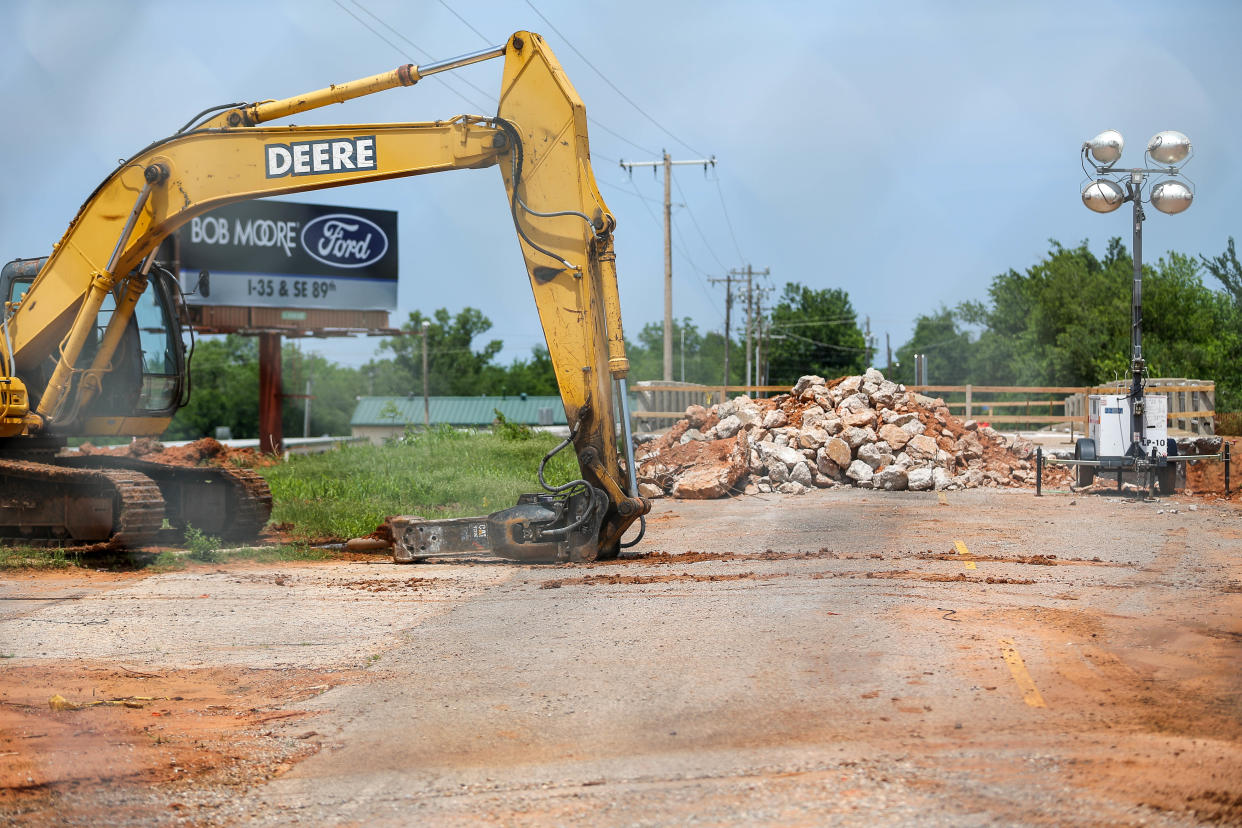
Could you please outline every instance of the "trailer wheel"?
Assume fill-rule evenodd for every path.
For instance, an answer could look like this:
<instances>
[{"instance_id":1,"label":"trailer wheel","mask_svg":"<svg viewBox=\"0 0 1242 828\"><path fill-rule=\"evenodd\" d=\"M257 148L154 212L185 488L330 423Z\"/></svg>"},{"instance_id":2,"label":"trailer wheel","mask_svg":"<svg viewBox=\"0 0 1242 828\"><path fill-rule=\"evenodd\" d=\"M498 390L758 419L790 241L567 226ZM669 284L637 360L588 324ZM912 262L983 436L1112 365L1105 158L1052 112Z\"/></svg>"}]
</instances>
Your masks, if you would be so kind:
<instances>
[{"instance_id":1,"label":"trailer wheel","mask_svg":"<svg viewBox=\"0 0 1242 828\"><path fill-rule=\"evenodd\" d=\"M1092 439L1084 438L1076 440L1075 449L1075 460L1097 460L1095 443ZM1096 466L1075 465L1076 485L1080 488L1090 486L1094 481L1096 474Z\"/></svg>"},{"instance_id":2,"label":"trailer wheel","mask_svg":"<svg viewBox=\"0 0 1242 828\"><path fill-rule=\"evenodd\" d=\"M1176 488L1178 463L1171 462L1164 467L1157 470L1156 475L1157 492L1162 495L1169 495L1174 494ZM1167 457L1172 458L1178 456L1178 448L1175 440L1169 439L1167 447Z\"/></svg>"}]
</instances>

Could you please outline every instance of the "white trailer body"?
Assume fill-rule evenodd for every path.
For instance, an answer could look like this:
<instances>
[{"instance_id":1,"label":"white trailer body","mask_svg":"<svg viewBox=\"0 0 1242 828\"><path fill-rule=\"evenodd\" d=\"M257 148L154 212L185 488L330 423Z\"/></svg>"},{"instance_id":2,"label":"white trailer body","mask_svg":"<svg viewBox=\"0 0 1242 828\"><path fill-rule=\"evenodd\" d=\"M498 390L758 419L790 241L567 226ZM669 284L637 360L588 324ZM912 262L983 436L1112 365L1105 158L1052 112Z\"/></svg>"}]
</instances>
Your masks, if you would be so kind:
<instances>
[{"instance_id":1,"label":"white trailer body","mask_svg":"<svg viewBox=\"0 0 1242 828\"><path fill-rule=\"evenodd\" d=\"M1130 447L1132 423L1131 401L1127 395L1089 395L1089 407L1088 436L1095 444L1096 456L1102 458L1124 456ZM1167 420L1167 398L1162 395L1145 395L1143 419L1145 425L1142 446L1145 455L1150 456L1154 447L1158 457L1167 457L1168 451Z\"/></svg>"}]
</instances>

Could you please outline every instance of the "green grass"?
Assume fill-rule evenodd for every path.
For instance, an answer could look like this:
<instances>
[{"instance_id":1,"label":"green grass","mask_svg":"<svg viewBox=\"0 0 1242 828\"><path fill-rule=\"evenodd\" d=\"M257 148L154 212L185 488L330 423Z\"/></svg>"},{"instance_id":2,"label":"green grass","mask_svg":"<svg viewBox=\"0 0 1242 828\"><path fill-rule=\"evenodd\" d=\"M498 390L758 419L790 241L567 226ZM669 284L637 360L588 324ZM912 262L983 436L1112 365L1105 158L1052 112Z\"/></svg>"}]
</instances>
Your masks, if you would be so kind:
<instances>
[{"instance_id":1,"label":"green grass","mask_svg":"<svg viewBox=\"0 0 1242 828\"><path fill-rule=\"evenodd\" d=\"M225 550L220 558L223 562L243 560L264 563L288 561L315 561L328 559L333 553L329 550L313 547L303 544L287 544L279 546L253 547L231 550Z\"/></svg>"},{"instance_id":2,"label":"green grass","mask_svg":"<svg viewBox=\"0 0 1242 828\"><path fill-rule=\"evenodd\" d=\"M515 505L518 494L540 490L536 475L539 460L561 440L540 432L527 439L507 439L504 434L437 429L413 435L385 447L351 446L319 455L292 456L287 463L261 469L274 494L273 524L288 524L294 537L342 539L367 535L390 515L417 515L432 519L482 515ZM566 482L580 476L572 447L556 455L545 474L551 484Z\"/></svg>"},{"instance_id":3,"label":"green grass","mask_svg":"<svg viewBox=\"0 0 1242 828\"><path fill-rule=\"evenodd\" d=\"M17 547L0 546L0 571L20 569L63 569L80 565L79 557L74 553L66 553L63 549L49 548Z\"/></svg>"},{"instance_id":4,"label":"green grass","mask_svg":"<svg viewBox=\"0 0 1242 828\"><path fill-rule=\"evenodd\" d=\"M328 559L333 554L330 550L315 548L302 543L262 547L247 547L232 549L195 547L187 543L187 552L166 550L154 555L121 551L101 554L80 554L59 549L0 546L0 572L18 570L53 570L81 567L114 571L139 571L162 572L182 570L190 563L223 564L246 561L265 563L288 561L315 561Z\"/></svg>"},{"instance_id":5,"label":"green grass","mask_svg":"<svg viewBox=\"0 0 1242 828\"><path fill-rule=\"evenodd\" d=\"M273 523L288 525L296 543L280 546L226 549L219 540L188 527L184 537L185 552L165 551L153 556L124 552L82 556L58 548L0 547L0 571L20 569L62 569L77 566L123 570L174 571L194 563L265 562L325 560L333 553L312 547L305 541L366 536L391 515L420 515L431 519L483 515L515 505L519 493L540 491L536 473L540 459L561 441L549 434L502 428L495 432L459 432L444 428L411 435L387 447L351 446L323 454L291 457L289 462L257 470L267 478L274 496ZM550 461L546 476L553 485L578 478L579 472L572 448L567 448Z\"/></svg>"},{"instance_id":6,"label":"green grass","mask_svg":"<svg viewBox=\"0 0 1242 828\"><path fill-rule=\"evenodd\" d=\"M156 571L172 571L184 569L189 563L203 563L224 564L246 561L264 563L291 561L315 561L328 559L332 554L329 550L311 547L304 544L290 544L275 546L226 549L204 547L200 541L196 541L197 547L187 541L188 552L164 551L143 563L136 563L134 568Z\"/></svg>"}]
</instances>

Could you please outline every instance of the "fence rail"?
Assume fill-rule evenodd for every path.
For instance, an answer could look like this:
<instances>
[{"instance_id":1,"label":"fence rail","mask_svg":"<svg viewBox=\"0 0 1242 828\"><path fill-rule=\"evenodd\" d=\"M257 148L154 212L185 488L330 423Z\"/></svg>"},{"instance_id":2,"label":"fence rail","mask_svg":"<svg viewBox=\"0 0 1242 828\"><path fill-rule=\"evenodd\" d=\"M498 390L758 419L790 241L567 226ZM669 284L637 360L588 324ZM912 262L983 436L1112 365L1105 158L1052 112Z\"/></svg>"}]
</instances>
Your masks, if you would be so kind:
<instances>
[{"instance_id":1,"label":"fence rail","mask_svg":"<svg viewBox=\"0 0 1242 828\"><path fill-rule=\"evenodd\" d=\"M1087 433L1087 395L1123 393L1127 386L1115 383L1102 386L1089 386L909 385L906 390L923 394L960 395L963 399L945 399L950 411L964 419L979 419L992 423L1015 424L1068 424L1073 432ZM638 399L633 412L635 420L653 425L657 422L681 419L689 405L710 406L740 394L751 395L790 392L789 386L702 385L687 383L651 382L634 384L631 389ZM1194 380L1161 378L1150 381L1146 388L1148 394L1164 394L1168 402L1168 421L1173 428L1197 434L1213 434L1215 383ZM991 399L997 395L1025 396L1025 399ZM1041 400L1034 395L1056 395Z\"/></svg>"},{"instance_id":2,"label":"fence rail","mask_svg":"<svg viewBox=\"0 0 1242 828\"><path fill-rule=\"evenodd\" d=\"M908 390L920 393L961 394L964 400L946 400L946 405L965 419L982 419L992 423L1067 423L1071 429L1085 434L1088 429L1087 397L1094 394L1110 394L1125 393L1129 386L1124 381L1100 386L1077 387L1073 386L907 386ZM1173 428L1197 434L1213 434L1215 383L1195 380L1160 378L1149 381L1145 388L1146 394L1164 394L1168 403L1167 420ZM1025 400L999 399L976 400L974 394L995 395L1027 395ZM995 409L1010 409L1022 406L1024 413L993 414ZM1032 395L1067 395L1060 398L1032 399Z\"/></svg>"}]
</instances>

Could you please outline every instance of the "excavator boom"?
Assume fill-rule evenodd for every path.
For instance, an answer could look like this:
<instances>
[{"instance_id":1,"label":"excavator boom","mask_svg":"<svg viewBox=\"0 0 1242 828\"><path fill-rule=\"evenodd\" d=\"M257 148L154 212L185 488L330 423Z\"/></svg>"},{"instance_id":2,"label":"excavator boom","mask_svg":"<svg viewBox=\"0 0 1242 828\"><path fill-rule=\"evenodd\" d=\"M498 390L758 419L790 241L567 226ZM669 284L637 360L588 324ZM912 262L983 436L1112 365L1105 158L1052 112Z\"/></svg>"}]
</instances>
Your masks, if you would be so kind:
<instances>
[{"instance_id":1,"label":"excavator boom","mask_svg":"<svg viewBox=\"0 0 1242 828\"><path fill-rule=\"evenodd\" d=\"M582 480L536 495L538 517L526 509L516 543L539 543L561 557L587 558L615 554L624 531L650 508L637 494L632 472L623 475L618 449L617 410L625 407L624 382L627 371L612 238L615 222L598 191L591 169L584 105L540 35L519 31L501 46L427 66L410 66L283 100L258 102L218 113L191 128L151 145L126 162L93 192L19 301L6 304L0 389L0 451L41 435L159 433L176 410L99 411L137 308L148 289L155 252L163 239L193 218L229 202L452 170L499 166L582 473ZM395 87L412 85L425 75L504 55L499 111L495 117L461 115L443 122L274 127L272 120ZM114 305L102 327L100 311L109 301ZM588 543L582 536L584 526L596 526Z\"/></svg>"}]
</instances>

